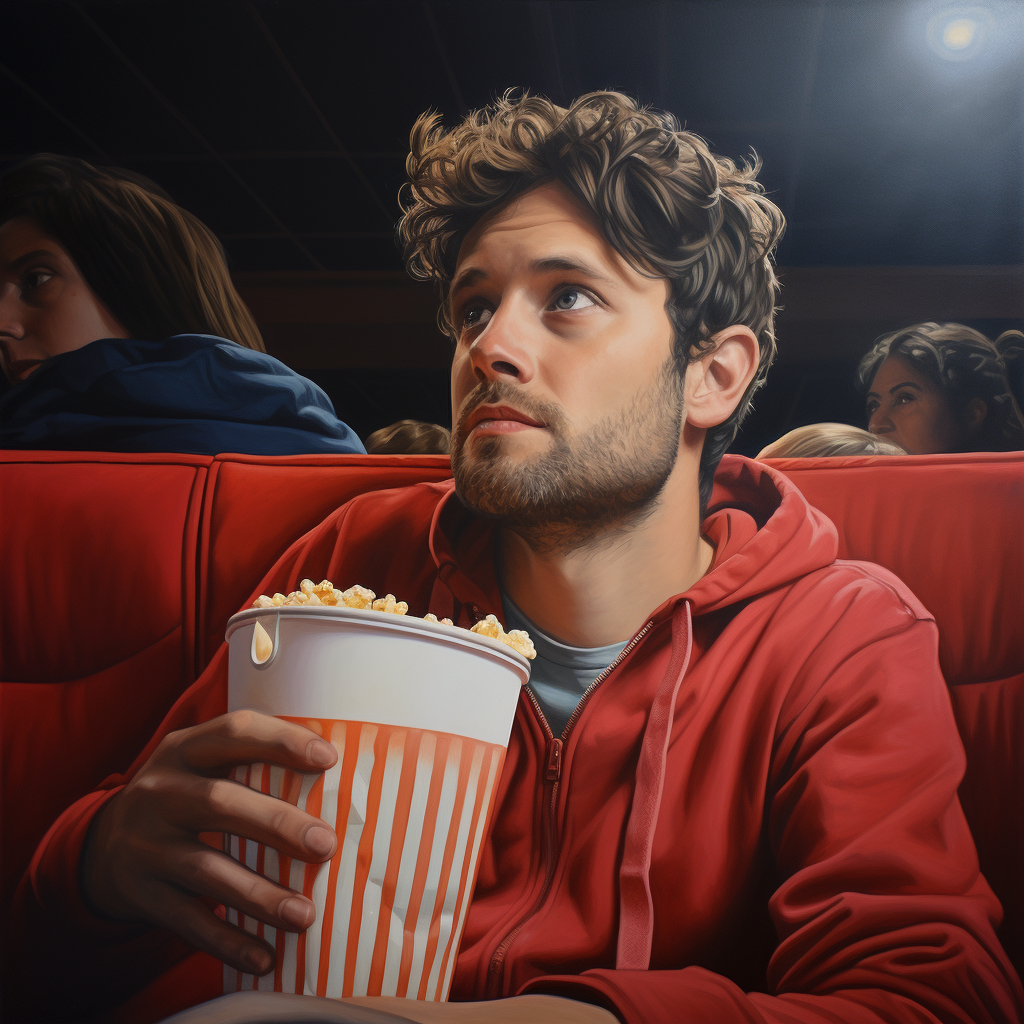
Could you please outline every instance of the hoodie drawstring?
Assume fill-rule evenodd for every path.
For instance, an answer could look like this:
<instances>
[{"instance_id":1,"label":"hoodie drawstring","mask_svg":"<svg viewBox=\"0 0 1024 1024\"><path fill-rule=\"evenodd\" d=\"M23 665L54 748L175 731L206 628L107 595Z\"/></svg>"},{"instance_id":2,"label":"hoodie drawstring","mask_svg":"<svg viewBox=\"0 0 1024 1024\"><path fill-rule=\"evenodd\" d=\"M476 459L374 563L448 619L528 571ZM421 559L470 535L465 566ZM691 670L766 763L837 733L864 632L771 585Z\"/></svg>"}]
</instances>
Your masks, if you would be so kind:
<instances>
[{"instance_id":1,"label":"hoodie drawstring","mask_svg":"<svg viewBox=\"0 0 1024 1024\"><path fill-rule=\"evenodd\" d=\"M428 607L439 619L446 618L456 620L455 609L455 597L448 582L457 567L451 562L443 562L440 566L433 585Z\"/></svg>"},{"instance_id":2,"label":"hoodie drawstring","mask_svg":"<svg viewBox=\"0 0 1024 1024\"><path fill-rule=\"evenodd\" d=\"M672 617L672 650L669 667L654 699L645 729L636 774L636 784L625 837L623 856L619 872L620 906L616 969L649 970L653 936L653 903L649 878L653 841L663 792L668 748L679 690L686 673L692 649L692 615L689 601L685 601L685 631L681 626L677 614Z\"/></svg>"}]
</instances>

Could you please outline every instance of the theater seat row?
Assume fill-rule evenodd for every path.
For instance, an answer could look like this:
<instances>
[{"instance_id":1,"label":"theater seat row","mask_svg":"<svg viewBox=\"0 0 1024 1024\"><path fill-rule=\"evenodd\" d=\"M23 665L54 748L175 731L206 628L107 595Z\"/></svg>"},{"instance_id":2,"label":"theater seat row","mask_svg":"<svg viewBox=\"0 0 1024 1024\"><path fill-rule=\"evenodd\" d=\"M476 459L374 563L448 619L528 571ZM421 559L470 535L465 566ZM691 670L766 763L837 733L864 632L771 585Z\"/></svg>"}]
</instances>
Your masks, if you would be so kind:
<instances>
[{"instance_id":1,"label":"theater seat row","mask_svg":"<svg viewBox=\"0 0 1024 1024\"><path fill-rule=\"evenodd\" d=\"M3 900L5 905L44 831L65 807L133 759L182 690L195 679L223 639L224 627L287 545L356 493L449 476L445 456L217 456L0 452L0 696L2 703ZM1024 453L778 461L774 463L839 527L841 557L877 561L904 579L940 623L940 660L969 759L961 797L975 836L983 869L1006 909L1001 938L1018 970L1024 965L1024 817L1018 803L1024 780Z\"/></svg>"}]
</instances>

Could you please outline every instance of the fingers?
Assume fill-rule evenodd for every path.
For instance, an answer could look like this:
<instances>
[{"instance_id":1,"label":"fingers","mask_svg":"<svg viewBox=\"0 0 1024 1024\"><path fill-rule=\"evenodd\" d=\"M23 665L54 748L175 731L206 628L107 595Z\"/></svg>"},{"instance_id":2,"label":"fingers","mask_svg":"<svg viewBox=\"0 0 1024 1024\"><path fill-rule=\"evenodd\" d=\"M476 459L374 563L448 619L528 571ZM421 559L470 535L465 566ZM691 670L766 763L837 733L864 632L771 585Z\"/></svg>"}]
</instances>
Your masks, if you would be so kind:
<instances>
[{"instance_id":1,"label":"fingers","mask_svg":"<svg viewBox=\"0 0 1024 1024\"><path fill-rule=\"evenodd\" d=\"M173 922L173 930L193 946L222 960L230 966L245 973L261 975L273 969L276 954L269 944L218 917L193 898L168 885L160 885L152 890L148 914L154 921Z\"/></svg>"},{"instance_id":2,"label":"fingers","mask_svg":"<svg viewBox=\"0 0 1024 1024\"><path fill-rule=\"evenodd\" d=\"M168 880L196 895L205 896L274 927L288 931L305 931L316 919L314 904L303 895L275 883L224 854L206 847L196 846L191 849L173 854L168 861L166 875Z\"/></svg>"},{"instance_id":3,"label":"fingers","mask_svg":"<svg viewBox=\"0 0 1024 1024\"><path fill-rule=\"evenodd\" d=\"M175 752L185 766L200 773L223 772L237 765L260 762L275 764L305 772L318 772L330 767L337 761L337 753L333 746L303 726L249 710L233 712L173 735Z\"/></svg>"},{"instance_id":4,"label":"fingers","mask_svg":"<svg viewBox=\"0 0 1024 1024\"><path fill-rule=\"evenodd\" d=\"M164 801L165 819L190 835L210 831L225 832L268 845L283 854L308 862L320 862L332 856L337 846L336 833L325 823L288 802L252 789L229 779L182 776L173 794Z\"/></svg>"},{"instance_id":5,"label":"fingers","mask_svg":"<svg viewBox=\"0 0 1024 1024\"><path fill-rule=\"evenodd\" d=\"M336 750L308 728L250 711L242 711L166 736L136 776L97 815L83 851L83 892L91 907L118 920L146 920L170 928L197 946L250 974L269 970L274 960L268 946L218 918L194 899L196 895L209 897L284 931L305 929L316 917L310 900L268 880L197 840L201 832L227 832L258 842L305 863L325 861L338 847L334 832L325 823L287 802L220 776L236 765L257 762L280 765L299 772L319 774L337 762Z\"/></svg>"}]
</instances>

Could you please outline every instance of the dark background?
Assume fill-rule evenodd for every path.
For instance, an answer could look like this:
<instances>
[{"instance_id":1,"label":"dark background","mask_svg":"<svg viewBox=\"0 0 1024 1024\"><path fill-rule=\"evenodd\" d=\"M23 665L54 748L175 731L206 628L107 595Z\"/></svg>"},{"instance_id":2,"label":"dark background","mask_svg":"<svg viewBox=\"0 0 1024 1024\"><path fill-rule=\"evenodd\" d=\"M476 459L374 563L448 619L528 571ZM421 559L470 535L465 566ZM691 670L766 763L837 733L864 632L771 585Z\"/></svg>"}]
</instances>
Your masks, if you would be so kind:
<instances>
[{"instance_id":1,"label":"dark background","mask_svg":"<svg viewBox=\"0 0 1024 1024\"><path fill-rule=\"evenodd\" d=\"M405 278L393 237L409 127L425 108L440 110L448 123L511 87L526 88L562 103L593 89L616 88L671 111L722 154L741 158L754 149L764 162L762 179L790 224L777 256L784 288L778 326L780 356L734 449L749 454L794 425L826 419L862 423L862 404L852 385L856 363L878 334L926 319L960 320L991 334L1024 323L1024 2L799 2L336 2L241 0L93 2L41 1L5 6L0 61L0 170L39 150L130 167L153 178L219 234L272 353L322 385L360 436L406 415L448 424L447 342L436 329L431 291ZM942 29L958 17L975 23L974 41L960 52L942 46Z\"/></svg>"}]
</instances>

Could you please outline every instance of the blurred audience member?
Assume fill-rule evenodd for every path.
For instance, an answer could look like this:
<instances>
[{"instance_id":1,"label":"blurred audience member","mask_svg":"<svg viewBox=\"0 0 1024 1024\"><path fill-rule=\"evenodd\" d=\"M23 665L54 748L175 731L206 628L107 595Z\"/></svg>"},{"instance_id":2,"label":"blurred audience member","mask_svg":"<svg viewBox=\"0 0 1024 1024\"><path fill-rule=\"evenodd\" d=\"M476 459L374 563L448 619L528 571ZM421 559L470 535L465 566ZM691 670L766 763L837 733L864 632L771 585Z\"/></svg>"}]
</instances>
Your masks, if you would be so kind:
<instances>
[{"instance_id":1,"label":"blurred audience member","mask_svg":"<svg viewBox=\"0 0 1024 1024\"><path fill-rule=\"evenodd\" d=\"M858 381L867 398L868 430L904 447L910 454L976 451L1024 450L1024 417L1007 378L1007 363L1024 352L1024 334L1016 330L1003 333L994 343L977 331L961 324L928 322L914 325L881 338L859 364Z\"/></svg>"},{"instance_id":2,"label":"blurred audience member","mask_svg":"<svg viewBox=\"0 0 1024 1024\"><path fill-rule=\"evenodd\" d=\"M210 230L144 177L122 169L96 167L75 158L40 153L0 176L0 365L12 387L0 400L0 448L27 449L276 454L363 452L358 436L336 417L329 398L321 389L266 353L257 325L231 282L222 248Z\"/></svg>"},{"instance_id":3,"label":"blurred audience member","mask_svg":"<svg viewBox=\"0 0 1024 1024\"><path fill-rule=\"evenodd\" d=\"M824 422L800 427L790 431L761 450L756 458L828 457L880 455L905 455L906 451L897 445L881 439L868 431L844 423Z\"/></svg>"},{"instance_id":4,"label":"blurred audience member","mask_svg":"<svg viewBox=\"0 0 1024 1024\"><path fill-rule=\"evenodd\" d=\"M449 430L439 425L410 419L404 419L376 431L366 439L366 449L369 454L448 454L450 450L451 435Z\"/></svg>"}]
</instances>

